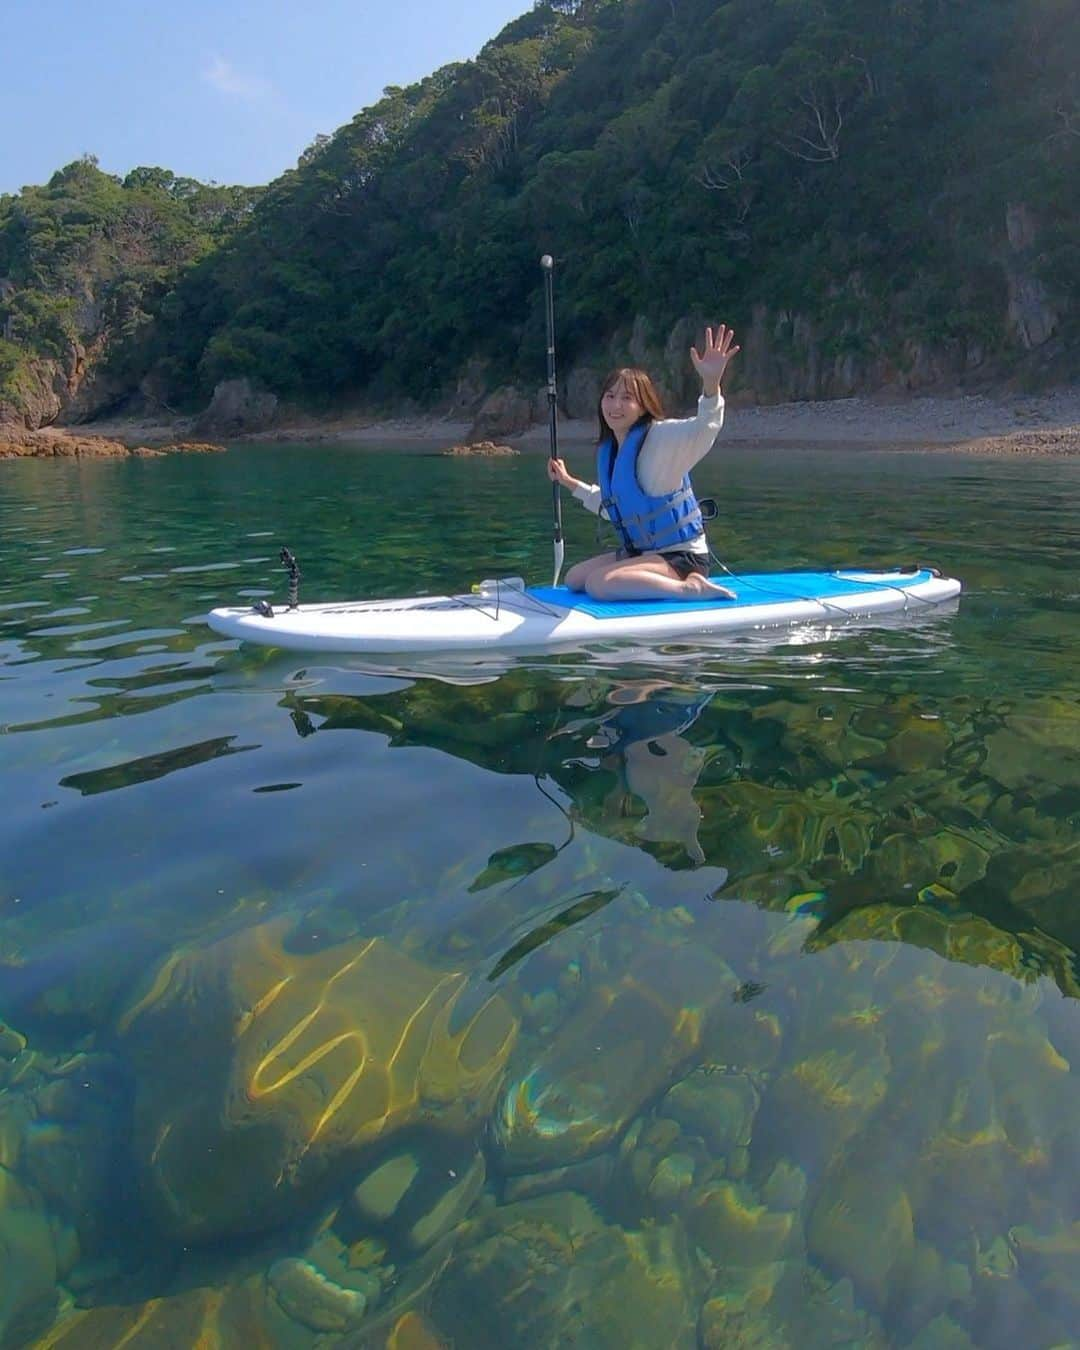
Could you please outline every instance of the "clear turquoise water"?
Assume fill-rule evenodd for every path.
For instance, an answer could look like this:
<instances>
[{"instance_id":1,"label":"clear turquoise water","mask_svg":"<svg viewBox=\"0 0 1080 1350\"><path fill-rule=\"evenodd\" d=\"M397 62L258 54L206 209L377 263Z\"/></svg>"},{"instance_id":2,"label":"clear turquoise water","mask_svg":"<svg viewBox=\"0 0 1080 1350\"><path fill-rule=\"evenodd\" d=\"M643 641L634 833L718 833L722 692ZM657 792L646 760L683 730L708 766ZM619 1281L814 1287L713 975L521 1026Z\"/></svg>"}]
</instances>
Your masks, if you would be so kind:
<instances>
[{"instance_id":1,"label":"clear turquoise water","mask_svg":"<svg viewBox=\"0 0 1080 1350\"><path fill-rule=\"evenodd\" d=\"M496 664L463 658L422 668L238 648L204 628L209 607L284 591L279 544L298 553L307 600L458 590L491 574L549 575L549 496L539 457L487 462L274 445L209 457L0 465L0 1294L0 1345L564 1345L1068 1345L1080 1324L1078 914L1080 871L1080 464L854 451L715 454L697 483L722 501L712 543L735 570L927 561L965 581L959 608L906 623L629 652L616 647ZM591 517L567 502L568 559L593 548Z\"/></svg>"}]
</instances>

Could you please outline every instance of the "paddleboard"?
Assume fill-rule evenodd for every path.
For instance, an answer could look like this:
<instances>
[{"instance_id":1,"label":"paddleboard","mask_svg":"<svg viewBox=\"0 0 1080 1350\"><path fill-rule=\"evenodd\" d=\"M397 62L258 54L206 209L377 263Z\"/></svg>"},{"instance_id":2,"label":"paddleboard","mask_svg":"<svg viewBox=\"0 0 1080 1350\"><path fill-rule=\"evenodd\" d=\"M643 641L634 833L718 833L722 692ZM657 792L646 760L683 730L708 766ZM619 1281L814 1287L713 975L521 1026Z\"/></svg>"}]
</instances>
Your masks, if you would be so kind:
<instances>
[{"instance_id":1,"label":"paddleboard","mask_svg":"<svg viewBox=\"0 0 1080 1350\"><path fill-rule=\"evenodd\" d=\"M735 592L735 598L686 601L598 601L560 586L525 587L517 579L488 582L471 594L299 605L291 609L275 604L268 615L257 607L228 607L211 610L206 622L221 635L262 645L302 651L404 653L550 648L621 639L678 639L812 623L836 624L896 611L921 612L958 596L962 583L925 566L881 571L855 569L722 575L712 579Z\"/></svg>"}]
</instances>

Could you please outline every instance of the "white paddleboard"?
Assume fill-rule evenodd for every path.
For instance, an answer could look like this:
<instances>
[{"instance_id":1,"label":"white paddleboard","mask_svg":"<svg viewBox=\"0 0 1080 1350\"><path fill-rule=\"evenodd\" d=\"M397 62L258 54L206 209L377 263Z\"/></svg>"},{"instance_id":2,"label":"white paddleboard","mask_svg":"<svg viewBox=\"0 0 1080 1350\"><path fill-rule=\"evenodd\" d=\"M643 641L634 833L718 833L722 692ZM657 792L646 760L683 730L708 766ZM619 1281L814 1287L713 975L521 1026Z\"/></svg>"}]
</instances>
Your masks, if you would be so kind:
<instances>
[{"instance_id":1,"label":"white paddleboard","mask_svg":"<svg viewBox=\"0 0 1080 1350\"><path fill-rule=\"evenodd\" d=\"M829 571L722 575L713 579L736 593L735 600L598 602L562 587L524 587L510 582L488 583L476 594L299 605L292 609L276 605L269 616L252 607L216 608L206 618L210 627L222 635L267 646L304 651L390 653L539 649L617 639L688 638L752 629L780 628L796 624L841 622L898 611L921 612L958 596L962 583L926 567L881 571L846 569Z\"/></svg>"}]
</instances>

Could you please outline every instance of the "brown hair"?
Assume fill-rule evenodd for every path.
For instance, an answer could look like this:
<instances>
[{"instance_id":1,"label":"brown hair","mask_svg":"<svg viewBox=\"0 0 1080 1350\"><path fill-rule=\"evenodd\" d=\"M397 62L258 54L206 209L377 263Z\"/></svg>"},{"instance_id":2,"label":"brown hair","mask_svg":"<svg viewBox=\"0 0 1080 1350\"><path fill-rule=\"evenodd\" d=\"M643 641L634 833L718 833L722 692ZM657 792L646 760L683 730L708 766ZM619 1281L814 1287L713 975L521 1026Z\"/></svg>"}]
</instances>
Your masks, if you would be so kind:
<instances>
[{"instance_id":1,"label":"brown hair","mask_svg":"<svg viewBox=\"0 0 1080 1350\"><path fill-rule=\"evenodd\" d=\"M597 408L598 424L598 440L602 441L613 432L603 417L602 404L603 396L621 380L625 381L627 387L636 402L642 407L644 416L650 420L661 419L665 416L660 396L647 372L639 368L623 367L614 370L608 374L601 387Z\"/></svg>"}]
</instances>

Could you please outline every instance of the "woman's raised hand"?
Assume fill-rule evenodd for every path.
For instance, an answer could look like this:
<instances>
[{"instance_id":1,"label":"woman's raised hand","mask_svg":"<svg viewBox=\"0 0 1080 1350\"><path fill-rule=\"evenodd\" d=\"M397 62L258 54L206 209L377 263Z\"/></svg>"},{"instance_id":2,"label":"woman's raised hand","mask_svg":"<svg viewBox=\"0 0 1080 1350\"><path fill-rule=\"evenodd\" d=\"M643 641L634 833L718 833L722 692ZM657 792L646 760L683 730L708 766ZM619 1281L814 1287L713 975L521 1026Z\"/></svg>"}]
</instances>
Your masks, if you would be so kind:
<instances>
[{"instance_id":1,"label":"woman's raised hand","mask_svg":"<svg viewBox=\"0 0 1080 1350\"><path fill-rule=\"evenodd\" d=\"M711 328L706 328L703 349L700 354L696 347L691 347L691 360L701 378L707 394L716 393L728 364L741 348L733 344L734 334L732 330L721 324L715 331Z\"/></svg>"}]
</instances>

